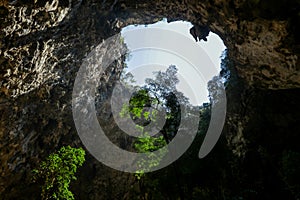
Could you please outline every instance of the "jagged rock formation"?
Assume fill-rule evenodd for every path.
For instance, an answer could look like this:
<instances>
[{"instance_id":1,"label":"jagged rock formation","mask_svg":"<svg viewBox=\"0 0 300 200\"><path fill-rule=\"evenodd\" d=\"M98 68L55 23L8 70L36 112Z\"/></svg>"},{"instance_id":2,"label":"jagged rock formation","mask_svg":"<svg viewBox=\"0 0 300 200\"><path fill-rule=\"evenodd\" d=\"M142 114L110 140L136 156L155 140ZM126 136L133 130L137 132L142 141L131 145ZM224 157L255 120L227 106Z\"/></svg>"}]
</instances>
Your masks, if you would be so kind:
<instances>
[{"instance_id":1,"label":"jagged rock formation","mask_svg":"<svg viewBox=\"0 0 300 200\"><path fill-rule=\"evenodd\" d=\"M72 88L76 74L83 59L92 48L110 36L118 33L122 27L131 24L142 24L153 23L166 16L170 21L185 20L197 24L207 24L211 30L221 37L228 49L231 75L237 79L232 79L227 90L228 102L228 111L225 132L228 148L232 150L241 166L255 161L262 167L252 171L246 167L238 171L240 179L249 180L250 185L257 180L251 180L251 173L264 173L269 170L263 168L269 166L264 160L269 159L278 163L276 156L281 156L285 149L297 151L297 141L299 141L299 104L300 71L299 58L299 5L298 1L283 2L279 1L250 1L236 0L194 1L177 0L173 1L71 0L67 1L53 0L30 1L18 0L11 2L1 0L0 5L1 30L0 35L0 108L1 112L0 127L0 199L38 199L38 186L30 183L31 171L38 162L59 146L71 143L74 146L81 146L72 118L71 105ZM79 182L75 186L77 199L120 199L127 196L132 176L114 171L100 164L90 156L80 175ZM120 61L107 70L104 81L108 85L102 88L104 99L109 95L109 88L113 87L113 81L118 77L123 63ZM287 195L288 199L294 199L296 191L289 195L288 190L277 194L267 187L273 173L269 172L266 179L259 179L261 187L266 189L265 200L278 195ZM284 183L278 183L277 188L284 187ZM254 175L260 177L264 175Z\"/></svg>"},{"instance_id":2,"label":"jagged rock formation","mask_svg":"<svg viewBox=\"0 0 300 200\"><path fill-rule=\"evenodd\" d=\"M194 26L190 29L190 33L194 38L197 43L198 39L199 39L200 42L203 38L204 41L207 41L207 38L206 38L209 34L210 31L208 27L204 26L196 25L198 26Z\"/></svg>"}]
</instances>

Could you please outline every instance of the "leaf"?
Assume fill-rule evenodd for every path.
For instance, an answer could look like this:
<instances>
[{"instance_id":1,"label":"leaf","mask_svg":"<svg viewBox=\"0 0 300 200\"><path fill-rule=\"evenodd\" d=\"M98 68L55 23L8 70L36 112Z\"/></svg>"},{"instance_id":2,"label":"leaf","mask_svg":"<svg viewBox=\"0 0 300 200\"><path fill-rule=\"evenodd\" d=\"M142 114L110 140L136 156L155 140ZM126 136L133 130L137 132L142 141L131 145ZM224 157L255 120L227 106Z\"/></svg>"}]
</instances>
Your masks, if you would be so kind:
<instances>
[{"instance_id":1,"label":"leaf","mask_svg":"<svg viewBox=\"0 0 300 200\"><path fill-rule=\"evenodd\" d=\"M74 148L67 146L62 148L56 153L50 154L47 159L40 164L39 169L34 169L33 172L38 173L39 177L44 178L44 185L42 185L42 199L48 199L52 196L55 199L74 199L72 192L68 190L71 180L76 180L75 174L77 170L77 166L81 166L85 160L85 151L81 148Z\"/></svg>"}]
</instances>

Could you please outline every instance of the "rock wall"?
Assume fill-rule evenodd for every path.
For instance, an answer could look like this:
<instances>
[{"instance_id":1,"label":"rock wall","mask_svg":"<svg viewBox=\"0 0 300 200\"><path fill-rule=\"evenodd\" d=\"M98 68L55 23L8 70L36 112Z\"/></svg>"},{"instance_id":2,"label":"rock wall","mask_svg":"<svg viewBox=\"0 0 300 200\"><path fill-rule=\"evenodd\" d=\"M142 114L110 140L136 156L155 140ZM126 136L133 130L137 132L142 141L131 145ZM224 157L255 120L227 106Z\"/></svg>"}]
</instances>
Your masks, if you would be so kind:
<instances>
[{"instance_id":1,"label":"rock wall","mask_svg":"<svg viewBox=\"0 0 300 200\"><path fill-rule=\"evenodd\" d=\"M290 148L296 151L297 143L289 142L298 140L299 116L298 109L300 80L299 49L299 3L295 1L284 2L278 1L252 1L234 0L230 1L220 0L210 1L180 0L170 1L74 0L65 1L55 0L37 0L32 1L18 0L13 1L1 0L0 5L1 30L0 35L0 149L0 199L38 199L38 187L30 182L31 170L36 167L39 161L62 145L82 146L76 132L72 117L71 106L72 88L76 74L84 58L91 49L107 38L119 32L122 27L131 24L142 24L153 23L166 16L170 21L185 20L197 24L207 25L222 38L228 49L229 68L233 77L227 89L228 107L226 126L224 130L229 147L237 156L238 162L244 163L250 154L258 149L268 152L262 155L278 156L290 144ZM117 172L104 166L88 155L88 159L79 176L79 182L74 185L78 199L116 199L125 198L133 180L131 175ZM118 77L122 68L122 61L118 61L105 74L106 91L104 95L108 96L114 80ZM239 173L250 175L250 169Z\"/></svg>"}]
</instances>

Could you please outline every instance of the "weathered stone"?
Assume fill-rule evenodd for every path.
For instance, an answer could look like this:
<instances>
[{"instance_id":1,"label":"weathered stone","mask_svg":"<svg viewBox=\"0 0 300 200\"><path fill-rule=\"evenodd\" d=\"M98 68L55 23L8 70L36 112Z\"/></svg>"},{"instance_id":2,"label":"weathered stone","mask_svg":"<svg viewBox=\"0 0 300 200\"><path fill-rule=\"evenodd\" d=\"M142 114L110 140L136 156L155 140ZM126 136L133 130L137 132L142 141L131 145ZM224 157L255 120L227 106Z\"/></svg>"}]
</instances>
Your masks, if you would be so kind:
<instances>
[{"instance_id":1,"label":"weathered stone","mask_svg":"<svg viewBox=\"0 0 300 200\"><path fill-rule=\"evenodd\" d=\"M292 126L292 131L297 130L296 125L299 115L295 112L285 118L276 115L270 110L277 109L278 103L273 105L268 97L292 99L288 97L290 91L295 99L300 88L299 43L298 35L299 17L296 1L288 4L283 1L281 5L284 11L277 7L269 6L260 1L227 1L223 0L209 1L187 1L183 0L167 1L137 1L105 0L101 1L91 0L85 1L79 0L61 1L57 0L47 1L29 1L17 0L13 2L2 0L0 6L1 31L0 36L0 153L0 199L39 199L38 186L30 183L31 171L42 159L62 145L82 146L76 132L72 117L71 104L72 88L76 74L84 58L90 50L107 38L119 32L121 28L131 24L147 24L156 22L166 16L169 21L184 20L189 21L196 25L207 24L211 30L221 37L228 49L228 57L232 64L231 74L239 77L240 82L227 90L228 102L228 111L225 131L229 147L239 157L244 157L249 149L249 144L255 143L257 138L263 137L264 131L262 127L255 119L268 117L269 128L274 124L284 129ZM117 172L100 164L89 155L87 161L81 170L79 181L73 188L77 188L76 195L81 199L121 199L126 197L131 187L135 187L133 175ZM116 70L107 71L104 77L100 105L105 105L114 83L122 69L122 61L118 61L111 67ZM269 111L265 114L258 114L263 107ZM292 104L288 101L283 107L287 109ZM106 114L102 120L109 120ZM252 130L257 130L251 136ZM293 135L293 140L299 137ZM117 140L115 135L110 136ZM262 141L261 146L266 145Z\"/></svg>"}]
</instances>

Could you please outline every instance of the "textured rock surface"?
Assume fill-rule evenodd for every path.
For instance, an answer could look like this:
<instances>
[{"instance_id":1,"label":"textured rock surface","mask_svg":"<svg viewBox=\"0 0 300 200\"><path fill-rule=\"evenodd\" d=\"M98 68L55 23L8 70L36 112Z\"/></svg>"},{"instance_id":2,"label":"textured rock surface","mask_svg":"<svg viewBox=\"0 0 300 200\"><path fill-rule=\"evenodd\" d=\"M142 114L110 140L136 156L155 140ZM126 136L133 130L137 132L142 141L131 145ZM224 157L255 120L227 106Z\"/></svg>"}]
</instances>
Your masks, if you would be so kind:
<instances>
[{"instance_id":1,"label":"textured rock surface","mask_svg":"<svg viewBox=\"0 0 300 200\"><path fill-rule=\"evenodd\" d=\"M300 79L299 50L299 4L292 1L288 3L234 0L234 1L217 0L213 1L137 1L105 0L33 1L18 0L11 2L1 0L0 5L1 30L0 35L0 143L0 199L37 199L37 186L30 183L31 171L38 162L61 145L70 144L77 146L81 145L74 126L71 109L71 96L74 79L83 59L91 49L107 38L119 32L125 25L152 23L166 16L170 21L185 20L197 24L207 24L213 32L217 33L223 40L228 49L228 57L232 64L231 73L239 78L239 82L231 85L227 92L228 98L228 112L225 132L228 140L228 145L239 157L244 158L247 153L258 148L272 152L281 134L287 134L285 141L279 144L280 148L290 141L296 141L300 137L292 131L299 131L299 106L295 103L299 95ZM114 171L100 164L91 157L89 157L74 188L78 188L76 194L81 199L120 199L124 197L131 186L132 176ZM108 84L100 90L106 100L114 80L118 77L122 64L120 60L113 67L108 69L104 81ZM277 115L274 110L281 105L280 99L285 99L282 108L287 113L283 116ZM275 138L268 148L265 134ZM294 112L289 113L290 106L294 106ZM285 133L286 129L292 129L291 133ZM296 144L291 144L292 149L296 149ZM279 101L273 104L273 98ZM257 146L250 145L258 141ZM266 122L267 131L263 128Z\"/></svg>"}]
</instances>

